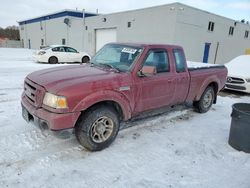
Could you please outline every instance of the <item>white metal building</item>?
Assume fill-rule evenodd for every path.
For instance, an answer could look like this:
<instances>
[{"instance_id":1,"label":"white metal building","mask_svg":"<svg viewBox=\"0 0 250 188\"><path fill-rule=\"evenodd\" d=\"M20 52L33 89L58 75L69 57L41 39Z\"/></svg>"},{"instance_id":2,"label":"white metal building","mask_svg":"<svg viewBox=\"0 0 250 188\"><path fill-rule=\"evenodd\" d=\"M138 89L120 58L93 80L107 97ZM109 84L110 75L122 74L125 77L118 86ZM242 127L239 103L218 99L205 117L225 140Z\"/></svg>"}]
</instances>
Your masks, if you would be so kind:
<instances>
[{"instance_id":1,"label":"white metal building","mask_svg":"<svg viewBox=\"0 0 250 188\"><path fill-rule=\"evenodd\" d=\"M54 44L63 44L71 46L79 50L83 50L83 31L82 26L85 24L83 23L85 18L98 15L97 14L85 12L76 11L72 10L64 10L59 12L58 12L26 20L19 21L20 38L23 44L24 48L38 49L43 46L46 46Z\"/></svg>"},{"instance_id":2,"label":"white metal building","mask_svg":"<svg viewBox=\"0 0 250 188\"><path fill-rule=\"evenodd\" d=\"M250 49L250 25L214 14L192 7L179 3L170 4L142 9L103 15L96 15L73 17L69 15L55 19L50 19L44 22L38 21L31 22L27 21L19 22L21 34L21 38L24 42L24 47L39 48L42 44L42 35L44 39L43 45L48 45L56 43L63 43L63 39L66 39L66 44L85 51L92 55L105 44L109 42L127 42L177 44L183 46L188 60L193 61L215 63L225 63L237 56L245 53L246 49ZM71 24L69 28L64 22L66 17L69 18ZM50 29L41 30L41 26L48 28L49 24ZM31 41L30 47L29 40Z\"/></svg>"}]
</instances>

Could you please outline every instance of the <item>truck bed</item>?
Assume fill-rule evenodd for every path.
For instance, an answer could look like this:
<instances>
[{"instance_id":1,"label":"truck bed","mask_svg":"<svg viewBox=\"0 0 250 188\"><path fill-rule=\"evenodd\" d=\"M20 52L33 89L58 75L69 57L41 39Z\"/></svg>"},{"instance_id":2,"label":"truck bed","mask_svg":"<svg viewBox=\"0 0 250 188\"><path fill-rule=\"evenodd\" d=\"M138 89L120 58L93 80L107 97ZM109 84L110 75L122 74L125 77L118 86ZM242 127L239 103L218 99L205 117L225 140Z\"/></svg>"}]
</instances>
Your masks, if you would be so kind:
<instances>
[{"instance_id":1,"label":"truck bed","mask_svg":"<svg viewBox=\"0 0 250 188\"><path fill-rule=\"evenodd\" d=\"M187 61L187 66L189 71L191 71L203 69L218 68L225 68L225 67L224 65L214 64L203 63L197 62Z\"/></svg>"},{"instance_id":2,"label":"truck bed","mask_svg":"<svg viewBox=\"0 0 250 188\"><path fill-rule=\"evenodd\" d=\"M216 83L218 91L224 86L226 78L227 73L227 69L224 65L212 64L193 62L187 61L187 66L189 71L190 77L190 89L188 94L187 101L190 102L198 100L201 95L208 85L213 82Z\"/></svg>"}]
</instances>

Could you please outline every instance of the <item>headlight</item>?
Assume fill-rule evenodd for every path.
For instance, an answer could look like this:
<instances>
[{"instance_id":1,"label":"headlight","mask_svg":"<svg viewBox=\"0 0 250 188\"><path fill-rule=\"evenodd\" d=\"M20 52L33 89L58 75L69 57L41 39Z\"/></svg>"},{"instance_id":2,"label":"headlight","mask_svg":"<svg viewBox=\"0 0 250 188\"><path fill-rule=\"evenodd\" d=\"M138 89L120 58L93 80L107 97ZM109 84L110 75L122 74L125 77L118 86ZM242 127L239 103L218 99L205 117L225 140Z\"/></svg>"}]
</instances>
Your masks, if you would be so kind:
<instances>
[{"instance_id":1,"label":"headlight","mask_svg":"<svg viewBox=\"0 0 250 188\"><path fill-rule=\"evenodd\" d=\"M246 81L249 82L250 82L250 78L247 78Z\"/></svg>"},{"instance_id":2,"label":"headlight","mask_svg":"<svg viewBox=\"0 0 250 188\"><path fill-rule=\"evenodd\" d=\"M66 97L62 96L58 96L47 92L46 93L43 100L43 104L56 109L63 109L68 107L67 104L67 102Z\"/></svg>"}]
</instances>

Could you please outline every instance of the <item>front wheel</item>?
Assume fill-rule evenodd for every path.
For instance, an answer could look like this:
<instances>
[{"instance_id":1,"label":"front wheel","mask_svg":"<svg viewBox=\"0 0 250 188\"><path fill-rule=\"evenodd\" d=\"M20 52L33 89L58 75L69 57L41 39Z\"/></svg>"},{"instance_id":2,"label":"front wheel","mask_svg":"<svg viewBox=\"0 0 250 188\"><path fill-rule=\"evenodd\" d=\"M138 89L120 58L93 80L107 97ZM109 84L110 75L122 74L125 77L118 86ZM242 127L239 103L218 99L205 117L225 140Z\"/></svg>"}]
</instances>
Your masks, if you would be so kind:
<instances>
[{"instance_id":1,"label":"front wheel","mask_svg":"<svg viewBox=\"0 0 250 188\"><path fill-rule=\"evenodd\" d=\"M91 59L87 56L83 56L85 57L82 57L82 63L88 63L90 60Z\"/></svg>"},{"instance_id":2,"label":"front wheel","mask_svg":"<svg viewBox=\"0 0 250 188\"><path fill-rule=\"evenodd\" d=\"M76 133L76 137L80 144L90 151L98 151L103 149L107 147L113 142L117 135L119 130L119 120L118 116L116 112L113 107L107 106L97 106L83 114L82 115L77 123L75 133Z\"/></svg>"},{"instance_id":3,"label":"front wheel","mask_svg":"<svg viewBox=\"0 0 250 188\"><path fill-rule=\"evenodd\" d=\"M211 107L214 101L215 96L215 92L213 87L210 86L206 88L201 97L199 101L195 101L194 104L194 106L199 113L204 113L208 111Z\"/></svg>"},{"instance_id":4,"label":"front wheel","mask_svg":"<svg viewBox=\"0 0 250 188\"><path fill-rule=\"evenodd\" d=\"M57 57L53 56L49 58L48 63L51 64L57 64L58 62L58 61Z\"/></svg>"}]
</instances>

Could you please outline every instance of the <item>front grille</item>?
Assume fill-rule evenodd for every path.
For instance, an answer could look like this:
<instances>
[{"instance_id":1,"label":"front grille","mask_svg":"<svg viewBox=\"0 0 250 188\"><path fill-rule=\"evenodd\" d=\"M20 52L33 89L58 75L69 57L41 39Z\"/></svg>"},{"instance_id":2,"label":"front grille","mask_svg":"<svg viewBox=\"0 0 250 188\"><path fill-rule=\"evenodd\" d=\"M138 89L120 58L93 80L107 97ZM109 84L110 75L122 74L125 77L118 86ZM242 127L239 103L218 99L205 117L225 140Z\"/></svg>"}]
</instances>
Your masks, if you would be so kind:
<instances>
[{"instance_id":1,"label":"front grille","mask_svg":"<svg viewBox=\"0 0 250 188\"><path fill-rule=\"evenodd\" d=\"M36 88L28 83L26 82L25 81L24 87L24 91L27 98L35 105L36 100L35 99L36 95L35 97L36 92Z\"/></svg>"},{"instance_id":2,"label":"front grille","mask_svg":"<svg viewBox=\"0 0 250 188\"><path fill-rule=\"evenodd\" d=\"M227 89L228 88L240 90L246 90L246 87L241 86L233 85L226 84Z\"/></svg>"},{"instance_id":3,"label":"front grille","mask_svg":"<svg viewBox=\"0 0 250 188\"><path fill-rule=\"evenodd\" d=\"M44 93L44 89L40 86L34 83L27 79L26 78L24 85L24 90L25 96L31 104L37 107L40 107L42 105L42 101Z\"/></svg>"},{"instance_id":4,"label":"front grille","mask_svg":"<svg viewBox=\"0 0 250 188\"><path fill-rule=\"evenodd\" d=\"M25 81L24 87L24 91L26 96L29 100L31 103L35 105L36 101L36 88L30 84L26 82Z\"/></svg>"},{"instance_id":5,"label":"front grille","mask_svg":"<svg viewBox=\"0 0 250 188\"><path fill-rule=\"evenodd\" d=\"M238 84L244 84L245 82L243 79L234 77L227 77L227 83Z\"/></svg>"}]
</instances>

